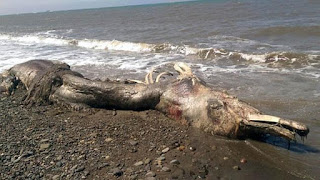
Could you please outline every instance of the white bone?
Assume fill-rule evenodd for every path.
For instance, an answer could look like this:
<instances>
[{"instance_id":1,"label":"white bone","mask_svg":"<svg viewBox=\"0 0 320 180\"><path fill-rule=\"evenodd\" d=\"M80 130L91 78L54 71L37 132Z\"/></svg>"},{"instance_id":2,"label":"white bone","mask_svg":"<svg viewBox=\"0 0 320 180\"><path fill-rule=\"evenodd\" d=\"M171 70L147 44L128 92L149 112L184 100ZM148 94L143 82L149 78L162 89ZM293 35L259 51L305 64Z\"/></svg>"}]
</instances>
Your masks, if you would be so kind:
<instances>
[{"instance_id":1,"label":"white bone","mask_svg":"<svg viewBox=\"0 0 320 180\"><path fill-rule=\"evenodd\" d=\"M154 82L158 83L161 77L161 76L166 75L171 75L171 73L167 72L163 72L161 73L156 77L156 81Z\"/></svg>"},{"instance_id":2,"label":"white bone","mask_svg":"<svg viewBox=\"0 0 320 180\"><path fill-rule=\"evenodd\" d=\"M275 116L267 115L254 114L250 114L249 116L249 120L251 121L255 121L270 122L278 123L280 122L280 118Z\"/></svg>"}]
</instances>

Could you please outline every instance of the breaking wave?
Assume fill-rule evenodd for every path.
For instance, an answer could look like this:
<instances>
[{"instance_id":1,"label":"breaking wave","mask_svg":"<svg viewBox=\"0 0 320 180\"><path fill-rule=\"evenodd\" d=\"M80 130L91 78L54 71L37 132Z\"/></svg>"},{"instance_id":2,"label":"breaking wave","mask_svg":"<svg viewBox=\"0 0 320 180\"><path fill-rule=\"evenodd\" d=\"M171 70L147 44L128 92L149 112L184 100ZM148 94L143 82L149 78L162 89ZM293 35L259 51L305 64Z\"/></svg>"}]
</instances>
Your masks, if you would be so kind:
<instances>
[{"instance_id":1,"label":"breaking wave","mask_svg":"<svg viewBox=\"0 0 320 180\"><path fill-rule=\"evenodd\" d=\"M231 60L232 64L265 64L269 67L278 68L300 68L310 66L320 67L320 55L315 53L313 54L300 53L284 52L274 52L262 54L252 54L227 50L216 48L199 48L186 45L175 45L168 43L155 44L130 42L114 40L109 41L107 40L85 39L80 40L76 39L70 39L54 36L49 37L38 35L34 35L14 36L6 34L0 34L0 40L12 41L26 45L42 44L60 46L72 46L84 48L111 51L123 51L139 53L164 53L185 55L194 58L206 60L221 61Z\"/></svg>"}]
</instances>

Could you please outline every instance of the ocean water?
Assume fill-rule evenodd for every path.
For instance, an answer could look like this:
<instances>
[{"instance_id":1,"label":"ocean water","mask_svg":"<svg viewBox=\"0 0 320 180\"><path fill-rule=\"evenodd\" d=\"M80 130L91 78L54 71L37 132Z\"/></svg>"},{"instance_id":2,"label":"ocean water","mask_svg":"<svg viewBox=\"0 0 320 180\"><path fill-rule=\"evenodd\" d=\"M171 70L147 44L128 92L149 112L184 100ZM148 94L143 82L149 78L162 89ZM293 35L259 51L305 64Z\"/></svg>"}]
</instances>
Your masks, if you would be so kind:
<instances>
[{"instance_id":1,"label":"ocean water","mask_svg":"<svg viewBox=\"0 0 320 180\"><path fill-rule=\"evenodd\" d=\"M274 154L273 157L298 164L294 171L299 175L315 179L320 176L320 64L320 1L314 0L280 0L276 1L238 0L210 0L181 3L94 9L0 16L0 72L22 62L33 59L40 59L61 60L71 65L73 69L79 71L89 78L134 79L141 79L154 66L160 66L169 62L182 61L188 63L193 69L196 75L202 78L212 86L222 88L257 107L266 113L288 118L306 123L310 128L310 134L305 142L299 141L291 146L291 150L287 150L281 142L271 142L275 145L267 146L252 142L256 146Z\"/></svg>"}]
</instances>

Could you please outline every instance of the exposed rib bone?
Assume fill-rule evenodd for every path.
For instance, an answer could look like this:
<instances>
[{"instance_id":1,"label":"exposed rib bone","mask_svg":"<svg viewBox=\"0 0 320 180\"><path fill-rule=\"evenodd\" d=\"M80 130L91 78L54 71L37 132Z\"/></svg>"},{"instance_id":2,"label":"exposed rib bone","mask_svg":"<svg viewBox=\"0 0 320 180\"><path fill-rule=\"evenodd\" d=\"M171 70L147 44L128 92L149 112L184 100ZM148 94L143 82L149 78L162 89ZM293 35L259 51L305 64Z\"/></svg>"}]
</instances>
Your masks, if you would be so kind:
<instances>
[{"instance_id":1,"label":"exposed rib bone","mask_svg":"<svg viewBox=\"0 0 320 180\"><path fill-rule=\"evenodd\" d=\"M158 83L161 77L161 76L166 75L172 75L172 73L168 72L164 72L160 73L156 78L156 81L154 82Z\"/></svg>"},{"instance_id":2,"label":"exposed rib bone","mask_svg":"<svg viewBox=\"0 0 320 180\"><path fill-rule=\"evenodd\" d=\"M154 67L152 67L150 72L149 73L149 83L152 84L154 83L153 77Z\"/></svg>"},{"instance_id":3,"label":"exposed rib bone","mask_svg":"<svg viewBox=\"0 0 320 180\"><path fill-rule=\"evenodd\" d=\"M145 79L145 84L149 84L149 80L150 72L146 74Z\"/></svg>"},{"instance_id":4,"label":"exposed rib bone","mask_svg":"<svg viewBox=\"0 0 320 180\"><path fill-rule=\"evenodd\" d=\"M182 62L178 62L174 64L174 68L180 75L179 79L180 78L187 77L187 76L192 77L193 75L191 68L185 63Z\"/></svg>"}]
</instances>

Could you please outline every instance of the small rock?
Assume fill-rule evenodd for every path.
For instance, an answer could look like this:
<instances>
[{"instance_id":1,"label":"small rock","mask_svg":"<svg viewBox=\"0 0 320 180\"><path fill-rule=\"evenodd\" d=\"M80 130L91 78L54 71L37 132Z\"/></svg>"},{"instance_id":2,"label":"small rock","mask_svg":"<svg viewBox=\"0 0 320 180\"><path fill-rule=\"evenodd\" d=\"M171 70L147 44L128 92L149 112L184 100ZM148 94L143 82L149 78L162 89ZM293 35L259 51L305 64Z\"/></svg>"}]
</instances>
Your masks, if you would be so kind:
<instances>
[{"instance_id":1,"label":"small rock","mask_svg":"<svg viewBox=\"0 0 320 180\"><path fill-rule=\"evenodd\" d=\"M145 172L146 170L147 172L151 170L151 168L150 164L147 164L144 168Z\"/></svg>"},{"instance_id":2,"label":"small rock","mask_svg":"<svg viewBox=\"0 0 320 180\"><path fill-rule=\"evenodd\" d=\"M166 148L161 151L162 153L166 153L171 149L169 147Z\"/></svg>"},{"instance_id":3,"label":"small rock","mask_svg":"<svg viewBox=\"0 0 320 180\"><path fill-rule=\"evenodd\" d=\"M87 176L91 173L89 171L84 171L84 176Z\"/></svg>"},{"instance_id":4,"label":"small rock","mask_svg":"<svg viewBox=\"0 0 320 180\"><path fill-rule=\"evenodd\" d=\"M159 161L164 161L166 159L165 156L161 156L156 159Z\"/></svg>"},{"instance_id":5,"label":"small rock","mask_svg":"<svg viewBox=\"0 0 320 180\"><path fill-rule=\"evenodd\" d=\"M144 164L144 162L143 161L139 161L135 163L134 166L140 166Z\"/></svg>"},{"instance_id":6,"label":"small rock","mask_svg":"<svg viewBox=\"0 0 320 180\"><path fill-rule=\"evenodd\" d=\"M56 164L57 167L62 167L63 163L60 161L59 160Z\"/></svg>"},{"instance_id":7,"label":"small rock","mask_svg":"<svg viewBox=\"0 0 320 180\"><path fill-rule=\"evenodd\" d=\"M86 167L82 166L80 167L76 169L75 168L75 172L80 172L84 170L85 168Z\"/></svg>"},{"instance_id":8,"label":"small rock","mask_svg":"<svg viewBox=\"0 0 320 180\"><path fill-rule=\"evenodd\" d=\"M20 157L17 157L17 159L11 159L12 162L15 163L19 162L21 160L22 156L18 156Z\"/></svg>"},{"instance_id":9,"label":"small rock","mask_svg":"<svg viewBox=\"0 0 320 180\"><path fill-rule=\"evenodd\" d=\"M218 148L214 145L210 148L214 151L218 150L216 149Z\"/></svg>"},{"instance_id":10,"label":"small rock","mask_svg":"<svg viewBox=\"0 0 320 180\"><path fill-rule=\"evenodd\" d=\"M104 164L100 164L98 167L99 170L105 167L109 166L109 164L107 163L102 163Z\"/></svg>"},{"instance_id":11,"label":"small rock","mask_svg":"<svg viewBox=\"0 0 320 180\"><path fill-rule=\"evenodd\" d=\"M136 146L138 143L139 142L132 140L127 141L133 146Z\"/></svg>"},{"instance_id":12,"label":"small rock","mask_svg":"<svg viewBox=\"0 0 320 180\"><path fill-rule=\"evenodd\" d=\"M185 148L185 146L180 146L177 148L179 151L183 151Z\"/></svg>"},{"instance_id":13,"label":"small rock","mask_svg":"<svg viewBox=\"0 0 320 180\"><path fill-rule=\"evenodd\" d=\"M110 159L110 156L106 155L108 156L105 156L105 159L108 160Z\"/></svg>"},{"instance_id":14,"label":"small rock","mask_svg":"<svg viewBox=\"0 0 320 180\"><path fill-rule=\"evenodd\" d=\"M169 164L178 165L181 163L177 160L175 159L169 162L171 163Z\"/></svg>"},{"instance_id":15,"label":"small rock","mask_svg":"<svg viewBox=\"0 0 320 180\"><path fill-rule=\"evenodd\" d=\"M78 165L74 165L70 170L71 172L75 171L76 168L77 170Z\"/></svg>"},{"instance_id":16,"label":"small rock","mask_svg":"<svg viewBox=\"0 0 320 180\"><path fill-rule=\"evenodd\" d=\"M123 171L118 168L113 168L115 169L111 169L110 172L112 174L115 176L119 177L123 175Z\"/></svg>"},{"instance_id":17,"label":"small rock","mask_svg":"<svg viewBox=\"0 0 320 180\"><path fill-rule=\"evenodd\" d=\"M148 174L147 172L145 176L148 177L155 177L156 175L153 171L149 171Z\"/></svg>"},{"instance_id":18,"label":"small rock","mask_svg":"<svg viewBox=\"0 0 320 180\"><path fill-rule=\"evenodd\" d=\"M58 180L60 177L60 175L54 175L52 178L52 180Z\"/></svg>"},{"instance_id":19,"label":"small rock","mask_svg":"<svg viewBox=\"0 0 320 180\"><path fill-rule=\"evenodd\" d=\"M222 158L225 160L226 160L230 159L227 157Z\"/></svg>"},{"instance_id":20,"label":"small rock","mask_svg":"<svg viewBox=\"0 0 320 180\"><path fill-rule=\"evenodd\" d=\"M115 110L114 109L112 115L115 116L117 115L117 111Z\"/></svg>"},{"instance_id":21,"label":"small rock","mask_svg":"<svg viewBox=\"0 0 320 180\"><path fill-rule=\"evenodd\" d=\"M233 169L236 170L240 170L242 169L238 166L233 166Z\"/></svg>"},{"instance_id":22,"label":"small rock","mask_svg":"<svg viewBox=\"0 0 320 180\"><path fill-rule=\"evenodd\" d=\"M189 149L191 151L195 151L197 149L194 147L190 146Z\"/></svg>"},{"instance_id":23,"label":"small rock","mask_svg":"<svg viewBox=\"0 0 320 180\"><path fill-rule=\"evenodd\" d=\"M40 141L41 143L48 142L50 140L48 139L41 139Z\"/></svg>"},{"instance_id":24,"label":"small rock","mask_svg":"<svg viewBox=\"0 0 320 180\"><path fill-rule=\"evenodd\" d=\"M162 170L162 171L166 172L170 172L171 170L171 169L167 167L163 167Z\"/></svg>"},{"instance_id":25,"label":"small rock","mask_svg":"<svg viewBox=\"0 0 320 180\"><path fill-rule=\"evenodd\" d=\"M112 141L114 139L110 138L106 138L105 141L106 142L108 143Z\"/></svg>"},{"instance_id":26,"label":"small rock","mask_svg":"<svg viewBox=\"0 0 320 180\"><path fill-rule=\"evenodd\" d=\"M144 164L149 164L151 161L152 160L148 158L144 160Z\"/></svg>"},{"instance_id":27,"label":"small rock","mask_svg":"<svg viewBox=\"0 0 320 180\"><path fill-rule=\"evenodd\" d=\"M46 144L40 144L40 146L39 150L42 151L49 148L50 146L50 144L48 143L44 143Z\"/></svg>"},{"instance_id":28,"label":"small rock","mask_svg":"<svg viewBox=\"0 0 320 180\"><path fill-rule=\"evenodd\" d=\"M244 158L243 158L239 161L242 163L247 163L247 160Z\"/></svg>"},{"instance_id":29,"label":"small rock","mask_svg":"<svg viewBox=\"0 0 320 180\"><path fill-rule=\"evenodd\" d=\"M132 149L130 149L129 152L132 153L136 153L138 150L134 148Z\"/></svg>"},{"instance_id":30,"label":"small rock","mask_svg":"<svg viewBox=\"0 0 320 180\"><path fill-rule=\"evenodd\" d=\"M34 154L33 151L29 151L25 152L22 156L23 157L28 157L33 155Z\"/></svg>"},{"instance_id":31,"label":"small rock","mask_svg":"<svg viewBox=\"0 0 320 180\"><path fill-rule=\"evenodd\" d=\"M60 155L55 159L58 161L62 160L63 156L61 155Z\"/></svg>"}]
</instances>

